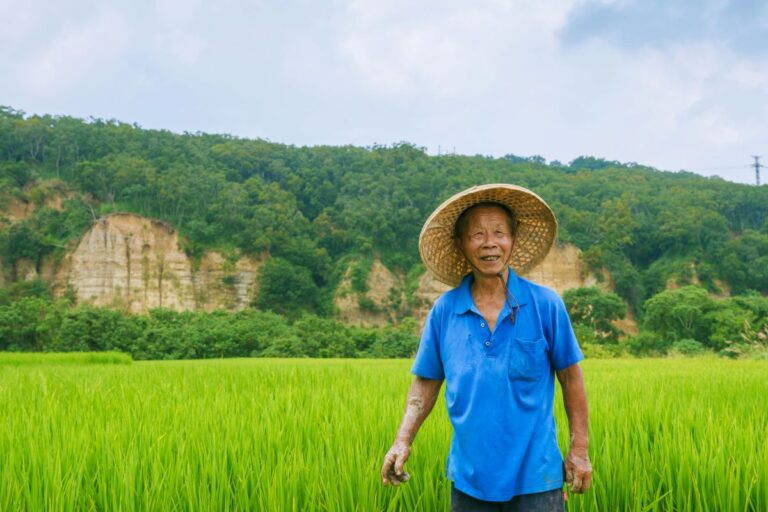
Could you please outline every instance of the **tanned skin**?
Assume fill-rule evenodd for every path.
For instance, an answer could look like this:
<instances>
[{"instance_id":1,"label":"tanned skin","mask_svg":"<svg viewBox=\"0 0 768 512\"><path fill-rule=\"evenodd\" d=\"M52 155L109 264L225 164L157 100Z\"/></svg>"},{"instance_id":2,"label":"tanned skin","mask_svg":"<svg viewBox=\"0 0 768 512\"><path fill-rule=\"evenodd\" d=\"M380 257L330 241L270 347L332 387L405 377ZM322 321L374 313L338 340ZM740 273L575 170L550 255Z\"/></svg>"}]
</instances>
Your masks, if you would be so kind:
<instances>
[{"instance_id":1,"label":"tanned skin","mask_svg":"<svg viewBox=\"0 0 768 512\"><path fill-rule=\"evenodd\" d=\"M381 476L383 485L391 484L396 486L403 482L404 465L409 457L413 441L422 423L430 413L437 399L443 380L433 380L416 377L411 385L408 395L405 412L393 444L385 456L383 465L381 469Z\"/></svg>"}]
</instances>

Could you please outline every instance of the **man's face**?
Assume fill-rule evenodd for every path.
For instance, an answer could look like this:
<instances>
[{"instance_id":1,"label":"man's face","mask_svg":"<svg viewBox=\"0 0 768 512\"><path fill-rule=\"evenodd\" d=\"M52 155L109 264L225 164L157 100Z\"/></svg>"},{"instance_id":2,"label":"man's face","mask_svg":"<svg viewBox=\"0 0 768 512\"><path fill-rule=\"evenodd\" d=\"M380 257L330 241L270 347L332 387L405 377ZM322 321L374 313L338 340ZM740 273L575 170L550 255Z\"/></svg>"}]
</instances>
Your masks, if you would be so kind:
<instances>
[{"instance_id":1,"label":"man's face","mask_svg":"<svg viewBox=\"0 0 768 512\"><path fill-rule=\"evenodd\" d=\"M514 242L514 238L511 232L508 217L501 208L491 206L487 207L483 206L472 209L467 215L466 228L458 242L463 253L472 265L474 271L488 277L494 276L505 269L511 253Z\"/></svg>"}]
</instances>

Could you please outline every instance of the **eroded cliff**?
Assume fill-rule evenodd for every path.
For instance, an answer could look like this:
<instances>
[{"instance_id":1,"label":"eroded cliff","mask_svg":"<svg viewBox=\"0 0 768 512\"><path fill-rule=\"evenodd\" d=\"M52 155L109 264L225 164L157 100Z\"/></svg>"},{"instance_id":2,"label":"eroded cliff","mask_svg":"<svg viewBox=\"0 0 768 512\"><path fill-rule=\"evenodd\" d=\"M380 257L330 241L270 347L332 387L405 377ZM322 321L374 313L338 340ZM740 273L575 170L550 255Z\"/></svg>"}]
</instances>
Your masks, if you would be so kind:
<instances>
[{"instance_id":1,"label":"eroded cliff","mask_svg":"<svg viewBox=\"0 0 768 512\"><path fill-rule=\"evenodd\" d=\"M121 213L102 218L87 231L74 250L66 254L56 269L54 280L56 294L62 294L68 287L72 288L79 302L87 301L97 305L120 307L136 313L159 307L178 310L199 309L205 310L224 309L237 310L246 307L251 300L261 262L249 257L228 260L218 253L206 253L199 262L192 262L180 247L177 233L169 224L131 214Z\"/></svg>"},{"instance_id":2,"label":"eroded cliff","mask_svg":"<svg viewBox=\"0 0 768 512\"><path fill-rule=\"evenodd\" d=\"M15 280L40 278L53 284L54 292L58 297L71 290L78 302L87 302L100 306L117 307L136 313L159 307L177 310L239 310L247 307L257 292L259 271L265 259L222 255L216 252L205 253L198 261L192 261L183 250L176 230L167 223L127 213L117 213L99 219L60 260L45 259L38 269L32 261L18 260L12 271ZM334 295L335 314L343 322L367 326L380 326L394 323L406 316L414 316L421 325L435 300L449 288L426 273L422 274L408 297L404 274L389 269L379 260L375 258L367 276L366 293L353 292L349 266ZM577 247L567 244L553 247L546 259L526 277L552 288L561 293L570 288L598 285L610 291L610 275L600 282L585 266ZM631 332L635 327L633 319L626 319L621 328ZM29 213L16 204L19 217Z\"/></svg>"}]
</instances>

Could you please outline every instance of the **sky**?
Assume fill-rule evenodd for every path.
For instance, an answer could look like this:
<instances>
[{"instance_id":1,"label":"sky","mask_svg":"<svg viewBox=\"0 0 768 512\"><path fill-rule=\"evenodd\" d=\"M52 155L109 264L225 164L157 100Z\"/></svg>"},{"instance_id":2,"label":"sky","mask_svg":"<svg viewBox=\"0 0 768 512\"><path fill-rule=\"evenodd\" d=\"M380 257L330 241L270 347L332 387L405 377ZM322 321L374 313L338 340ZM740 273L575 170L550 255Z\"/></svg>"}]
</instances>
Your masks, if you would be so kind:
<instances>
[{"instance_id":1,"label":"sky","mask_svg":"<svg viewBox=\"0 0 768 512\"><path fill-rule=\"evenodd\" d=\"M187 132L223 133L301 146L322 144L366 146L410 142L434 154L452 152L462 154L539 156L566 163L581 155L642 164L669 171L685 170L750 184L755 181L751 155L768 155L768 3L761 0L313 0L154 0L0 0L0 104L30 113L114 119L150 128Z\"/></svg>"}]
</instances>

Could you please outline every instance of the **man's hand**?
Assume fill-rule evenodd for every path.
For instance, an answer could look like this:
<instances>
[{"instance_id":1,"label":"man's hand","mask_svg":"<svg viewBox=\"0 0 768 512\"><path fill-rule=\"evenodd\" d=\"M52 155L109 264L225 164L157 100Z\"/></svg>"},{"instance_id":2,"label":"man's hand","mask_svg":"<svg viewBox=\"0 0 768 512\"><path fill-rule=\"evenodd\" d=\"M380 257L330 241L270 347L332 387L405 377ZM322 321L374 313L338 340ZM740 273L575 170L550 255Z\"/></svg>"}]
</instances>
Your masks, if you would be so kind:
<instances>
[{"instance_id":1,"label":"man's hand","mask_svg":"<svg viewBox=\"0 0 768 512\"><path fill-rule=\"evenodd\" d=\"M407 481L410 475L404 471L404 465L410 454L410 445L402 441L396 440L385 456L383 465L381 469L382 484L386 486L388 483L396 486Z\"/></svg>"},{"instance_id":2,"label":"man's hand","mask_svg":"<svg viewBox=\"0 0 768 512\"><path fill-rule=\"evenodd\" d=\"M577 363L555 373L562 387L564 404L569 423L571 438L570 447L564 465L566 483L573 493L584 493L591 486L592 469L588 453L588 409L585 385L581 368Z\"/></svg>"},{"instance_id":3,"label":"man's hand","mask_svg":"<svg viewBox=\"0 0 768 512\"><path fill-rule=\"evenodd\" d=\"M406 407L398 433L392 446L385 456L381 472L382 484L386 485L389 483L396 486L407 481L410 476L404 469L404 465L410 455L411 445L421 425L432 409L444 380L426 379L418 376L414 379L408 394Z\"/></svg>"},{"instance_id":4,"label":"man's hand","mask_svg":"<svg viewBox=\"0 0 768 512\"><path fill-rule=\"evenodd\" d=\"M571 446L565 461L565 469L566 483L571 491L575 493L582 493L589 489L591 484L592 472L592 467L589 458L588 452L586 448Z\"/></svg>"}]
</instances>

